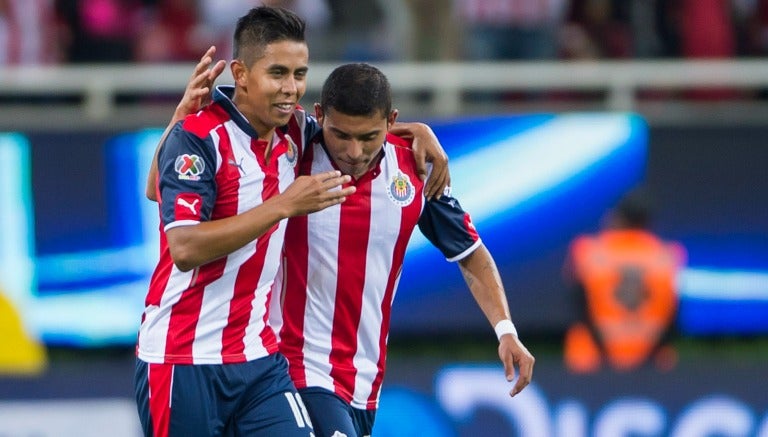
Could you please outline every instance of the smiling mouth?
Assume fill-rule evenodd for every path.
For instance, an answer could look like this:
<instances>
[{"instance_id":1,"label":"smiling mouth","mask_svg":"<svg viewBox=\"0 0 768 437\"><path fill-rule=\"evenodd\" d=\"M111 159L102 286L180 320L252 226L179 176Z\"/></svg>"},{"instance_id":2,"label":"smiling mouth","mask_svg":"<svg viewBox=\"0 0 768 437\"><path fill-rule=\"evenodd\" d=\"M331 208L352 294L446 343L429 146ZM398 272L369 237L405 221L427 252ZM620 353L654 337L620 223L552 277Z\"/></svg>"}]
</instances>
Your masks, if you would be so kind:
<instances>
[{"instance_id":1,"label":"smiling mouth","mask_svg":"<svg viewBox=\"0 0 768 437\"><path fill-rule=\"evenodd\" d=\"M275 104L274 106L283 111L288 111L292 110L295 106L295 104L291 103L281 103L279 104Z\"/></svg>"}]
</instances>

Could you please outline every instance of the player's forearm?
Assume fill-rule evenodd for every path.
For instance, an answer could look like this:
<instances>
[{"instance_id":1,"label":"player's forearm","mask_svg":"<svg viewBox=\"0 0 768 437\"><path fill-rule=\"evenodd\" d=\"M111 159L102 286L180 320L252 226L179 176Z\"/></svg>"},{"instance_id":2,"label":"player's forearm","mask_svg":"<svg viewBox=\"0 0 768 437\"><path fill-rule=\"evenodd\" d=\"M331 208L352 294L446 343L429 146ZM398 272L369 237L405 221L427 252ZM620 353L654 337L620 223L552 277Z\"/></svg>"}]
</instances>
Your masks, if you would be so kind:
<instances>
[{"instance_id":1,"label":"player's forearm","mask_svg":"<svg viewBox=\"0 0 768 437\"><path fill-rule=\"evenodd\" d=\"M505 319L510 319L510 314L506 297L499 273L491 255L485 246L482 245L465 258L459 261L460 270L477 303L492 326Z\"/></svg>"},{"instance_id":2,"label":"player's forearm","mask_svg":"<svg viewBox=\"0 0 768 437\"><path fill-rule=\"evenodd\" d=\"M267 233L274 226L287 216L283 210L268 203L264 203L242 214L222 219L203 222L195 225L178 227L171 229L167 232L167 240L174 264L182 271L187 271L230 254Z\"/></svg>"}]
</instances>

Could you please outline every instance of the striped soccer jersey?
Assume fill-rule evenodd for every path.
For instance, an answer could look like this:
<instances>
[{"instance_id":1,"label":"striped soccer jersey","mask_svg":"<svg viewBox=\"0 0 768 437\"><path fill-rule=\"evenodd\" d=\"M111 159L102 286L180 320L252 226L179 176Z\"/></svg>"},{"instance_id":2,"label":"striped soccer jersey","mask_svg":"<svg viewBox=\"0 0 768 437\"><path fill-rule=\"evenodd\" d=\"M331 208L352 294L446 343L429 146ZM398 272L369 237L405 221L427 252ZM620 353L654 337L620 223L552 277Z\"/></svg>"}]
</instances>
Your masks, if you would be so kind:
<instances>
[{"instance_id":1,"label":"striped soccer jersey","mask_svg":"<svg viewBox=\"0 0 768 437\"><path fill-rule=\"evenodd\" d=\"M170 228L233 216L245 212L286 189L295 179L300 148L306 143L304 134L311 135L318 125L299 108L287 127L276 131L269 160L265 160L266 141L258 140L258 134L231 101L233 87L220 87L215 91L213 103L175 126L158 155L159 176L157 185L161 220L160 259L151 279L138 339L137 354L141 360L151 363L182 364L217 364L246 362L278 351L276 335L268 323L268 311L272 285L279 265L286 222L282 221L262 236L228 255L183 273L173 264L165 235Z\"/></svg>"},{"instance_id":2,"label":"striped soccer jersey","mask_svg":"<svg viewBox=\"0 0 768 437\"><path fill-rule=\"evenodd\" d=\"M306 216L288 219L282 271L278 276L275 288L282 291L282 315L277 307L272 310L273 326L283 325L280 334L280 350L288 358L291 376L297 388L320 387L333 391L357 409L376 409L384 373L391 308L400 276L407 244L416 225L450 261L460 260L481 244L469 217L454 199L444 195L439 201L424 202L422 181L417 176L413 153L408 141L389 135L384 146L384 152L379 165L354 182L358 190L341 204ZM334 165L320 142L309 145L302 160L300 174L313 174L334 169Z\"/></svg>"}]
</instances>

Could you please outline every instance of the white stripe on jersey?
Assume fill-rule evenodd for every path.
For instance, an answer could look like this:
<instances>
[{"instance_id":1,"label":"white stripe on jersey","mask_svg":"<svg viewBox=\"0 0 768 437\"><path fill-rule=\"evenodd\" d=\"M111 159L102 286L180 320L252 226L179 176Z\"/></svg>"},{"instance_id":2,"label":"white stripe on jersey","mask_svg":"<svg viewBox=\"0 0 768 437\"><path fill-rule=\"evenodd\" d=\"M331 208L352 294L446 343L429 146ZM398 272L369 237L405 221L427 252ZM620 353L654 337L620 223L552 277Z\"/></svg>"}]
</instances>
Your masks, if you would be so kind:
<instances>
[{"instance_id":1,"label":"white stripe on jersey","mask_svg":"<svg viewBox=\"0 0 768 437\"><path fill-rule=\"evenodd\" d=\"M332 336L333 322L338 276L338 264L336 259L312 249L315 245L326 248L338 248L339 244L338 225L340 221L341 205L335 205L307 216L308 229L313 230L326 229L330 232L311 234L308 253L307 274L307 298L304 316L304 336L306 340L302 351L305 357L307 386L322 387L334 392L333 380L330 376L331 368L329 358L332 348ZM311 170L312 175L334 169L325 153L316 143L313 152L314 158Z\"/></svg>"},{"instance_id":2,"label":"white stripe on jersey","mask_svg":"<svg viewBox=\"0 0 768 437\"><path fill-rule=\"evenodd\" d=\"M387 335L382 307L390 307L395 293L382 305L387 296L388 282L393 268L397 269L394 285L399 281L400 265L393 266L393 255L399 239L405 244L408 239L400 235L403 207L390 200L387 190L399 170L398 154L392 144L387 143L384 157L379 167L383 173L372 179L370 196L359 191L343 204L334 206L307 216L306 303L295 311L302 311L303 332L285 332L286 352L294 367L292 372L298 386L321 387L338 393L342 389L344 398L351 397L350 402L354 408L366 409L377 403L379 391L374 382L379 376L380 347ZM360 318L357 332L342 334L353 321L334 319L339 316L337 305L337 288L345 292L343 299L359 299L357 285L350 285L350 278L343 276L359 268L364 270L360 313L350 315ZM315 174L334 169L321 144L313 144L311 173ZM340 246L349 245L344 239L354 238L354 244L365 245L362 256L351 259L349 253L340 253ZM354 352L349 361L337 355L333 363L334 345L337 340L342 348L353 348ZM356 215L345 224L342 214L344 207L356 209ZM421 190L417 188L413 206L418 208L423 206ZM303 272L284 272L285 281L290 282ZM294 350L295 335L304 336L301 350ZM336 336L351 337L352 345L334 337L334 328L340 330ZM288 243L286 250L287 256L297 256L292 251L301 249ZM343 260L347 272L339 272L339 266ZM409 234L416 225L414 220L406 230ZM335 382L333 372L341 372ZM298 317L285 313L284 318ZM304 381L298 366L303 367ZM368 207L370 218L364 219ZM412 221L420 214L416 211ZM304 239L291 238L291 242Z\"/></svg>"},{"instance_id":3,"label":"white stripe on jersey","mask_svg":"<svg viewBox=\"0 0 768 437\"><path fill-rule=\"evenodd\" d=\"M181 297L182 293L186 290L193 279L196 271L192 270L187 272L182 272L174 264L159 306L153 305L149 305L145 310L145 320L142 324L141 347L139 357L145 361L158 363L163 362L166 348L166 335L149 335L144 332L153 332L164 333L168 332L170 324L170 310L173 306ZM155 353L144 351L157 351Z\"/></svg>"},{"instance_id":4,"label":"white stripe on jersey","mask_svg":"<svg viewBox=\"0 0 768 437\"><path fill-rule=\"evenodd\" d=\"M378 360L381 353L379 346L383 316L381 306L385 296L387 282L392 266L392 257L400 230L402 216L400 208L393 208L391 200L386 196L371 195L371 202L371 224L367 249L366 278L360 326L358 330L358 347L354 362L357 373L355 377L355 389L352 404L357 408L367 409L367 401L372 391L372 384L378 372ZM384 172L372 181L372 193L378 192L385 193L393 175L392 169L399 169L396 154L390 152L385 155L386 165L382 163L381 167Z\"/></svg>"}]
</instances>

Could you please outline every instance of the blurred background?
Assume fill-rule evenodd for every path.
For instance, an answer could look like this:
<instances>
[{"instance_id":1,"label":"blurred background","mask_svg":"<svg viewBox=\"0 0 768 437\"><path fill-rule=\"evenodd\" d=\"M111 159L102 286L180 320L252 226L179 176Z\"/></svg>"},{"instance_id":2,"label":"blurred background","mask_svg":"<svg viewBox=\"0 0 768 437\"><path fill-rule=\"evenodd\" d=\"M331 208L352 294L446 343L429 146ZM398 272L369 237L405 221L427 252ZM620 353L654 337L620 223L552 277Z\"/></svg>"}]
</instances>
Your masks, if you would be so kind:
<instances>
[{"instance_id":1,"label":"blurred background","mask_svg":"<svg viewBox=\"0 0 768 437\"><path fill-rule=\"evenodd\" d=\"M345 0L246 1L242 0L0 0L0 436L138 436L132 389L135 338L158 245L156 206L143 198L143 185L152 153L199 56L212 44L218 46L217 58L230 59L233 23L251 7L264 3L292 8L307 20L310 51L309 90L301 102L311 108L328 73L341 62L364 61L378 65L390 78L401 120L429 121L449 154L455 195L472 215L481 236L496 259L520 336L537 359L533 382L520 396L509 400L492 329L476 307L455 265L448 263L417 234L411 242L394 307L387 374L376 435L665 436L768 436L768 197L768 56L768 0ZM599 231L606 212L628 191L643 185L653 201L651 228L662 239L677 242L685 249L685 264L675 275L677 305L670 339L677 356L669 365L575 373L564 364L563 343L567 330L583 313L562 270L574 237ZM227 71L217 83L230 83Z\"/></svg>"}]
</instances>

